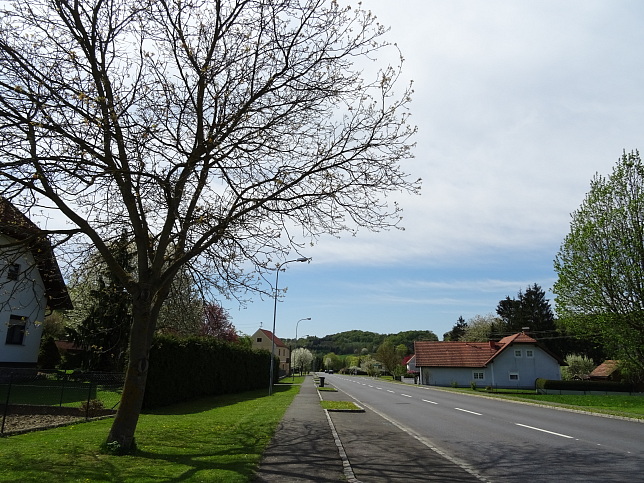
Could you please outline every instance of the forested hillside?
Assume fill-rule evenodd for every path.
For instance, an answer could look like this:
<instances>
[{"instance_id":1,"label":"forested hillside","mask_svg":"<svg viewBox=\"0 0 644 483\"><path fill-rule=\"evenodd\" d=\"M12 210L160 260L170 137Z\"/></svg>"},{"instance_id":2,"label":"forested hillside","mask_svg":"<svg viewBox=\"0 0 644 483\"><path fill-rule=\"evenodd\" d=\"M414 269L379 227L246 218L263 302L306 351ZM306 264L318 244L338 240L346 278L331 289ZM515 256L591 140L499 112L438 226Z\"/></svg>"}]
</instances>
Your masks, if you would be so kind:
<instances>
[{"instance_id":1,"label":"forested hillside","mask_svg":"<svg viewBox=\"0 0 644 483\"><path fill-rule=\"evenodd\" d=\"M423 340L438 340L438 337L431 331L423 330L406 331L394 334L380 334L368 331L354 330L325 336L321 338L311 336L304 338L299 338L297 342L297 347L305 347L315 353L334 353L339 355L358 354L368 354L375 353L378 347L386 340L390 340L395 346L403 344L408 348L409 353L413 353L413 345L414 341ZM295 339L283 339L287 346L295 346Z\"/></svg>"}]
</instances>

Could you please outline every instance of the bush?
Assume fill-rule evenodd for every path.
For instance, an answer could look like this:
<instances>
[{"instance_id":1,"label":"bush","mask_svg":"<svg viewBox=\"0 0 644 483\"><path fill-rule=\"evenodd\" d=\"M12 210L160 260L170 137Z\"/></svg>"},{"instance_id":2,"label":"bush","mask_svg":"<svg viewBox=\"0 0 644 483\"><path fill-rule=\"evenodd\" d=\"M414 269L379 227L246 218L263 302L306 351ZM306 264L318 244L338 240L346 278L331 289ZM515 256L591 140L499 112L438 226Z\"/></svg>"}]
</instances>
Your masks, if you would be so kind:
<instances>
[{"instance_id":1,"label":"bush","mask_svg":"<svg viewBox=\"0 0 644 483\"><path fill-rule=\"evenodd\" d=\"M566 356L565 361L568 365L561 368L562 380L571 380L587 378L588 375L592 372L595 367L593 360L582 355L573 354Z\"/></svg>"},{"instance_id":2,"label":"bush","mask_svg":"<svg viewBox=\"0 0 644 483\"><path fill-rule=\"evenodd\" d=\"M80 407L81 412L88 417L92 417L96 416L100 414L104 408L104 405L102 401L98 399L91 399L91 400L83 402Z\"/></svg>"},{"instance_id":3,"label":"bush","mask_svg":"<svg viewBox=\"0 0 644 483\"><path fill-rule=\"evenodd\" d=\"M61 362L61 356L53 337L48 337L42 344L40 350L38 361L38 366L42 369L55 369Z\"/></svg>"},{"instance_id":4,"label":"bush","mask_svg":"<svg viewBox=\"0 0 644 483\"><path fill-rule=\"evenodd\" d=\"M609 381L597 381L579 380L563 381L538 378L535 383L536 389L569 391L598 392L633 392L633 387L631 384Z\"/></svg>"},{"instance_id":5,"label":"bush","mask_svg":"<svg viewBox=\"0 0 644 483\"><path fill-rule=\"evenodd\" d=\"M268 387L269 379L270 353L265 350L255 350L236 344L213 338L200 337L180 338L169 336L156 336L150 352L150 364L143 407L147 409L212 395L228 394ZM280 364L275 364L276 374Z\"/></svg>"}]
</instances>

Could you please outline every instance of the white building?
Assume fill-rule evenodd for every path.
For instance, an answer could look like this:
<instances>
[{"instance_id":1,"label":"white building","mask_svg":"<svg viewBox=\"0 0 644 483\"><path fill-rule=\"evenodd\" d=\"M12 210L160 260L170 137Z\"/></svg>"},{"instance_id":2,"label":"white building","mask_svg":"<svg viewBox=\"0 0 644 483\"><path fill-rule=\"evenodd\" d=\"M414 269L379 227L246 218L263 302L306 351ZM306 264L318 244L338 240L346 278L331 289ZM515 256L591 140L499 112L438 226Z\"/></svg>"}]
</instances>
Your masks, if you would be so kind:
<instances>
[{"instance_id":1,"label":"white building","mask_svg":"<svg viewBox=\"0 0 644 483\"><path fill-rule=\"evenodd\" d=\"M48 310L59 309L72 309L72 304L50 244L39 228L5 199L0 198L0 368L35 368L37 363L44 320Z\"/></svg>"}]
</instances>

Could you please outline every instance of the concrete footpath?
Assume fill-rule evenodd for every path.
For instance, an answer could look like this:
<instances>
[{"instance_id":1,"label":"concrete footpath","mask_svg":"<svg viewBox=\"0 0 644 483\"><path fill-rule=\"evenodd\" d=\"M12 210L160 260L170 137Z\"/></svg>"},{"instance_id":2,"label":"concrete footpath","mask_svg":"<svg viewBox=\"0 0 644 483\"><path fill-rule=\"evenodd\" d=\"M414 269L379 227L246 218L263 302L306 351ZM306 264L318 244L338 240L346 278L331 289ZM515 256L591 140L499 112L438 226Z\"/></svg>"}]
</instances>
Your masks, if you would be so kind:
<instances>
[{"instance_id":1,"label":"concrete footpath","mask_svg":"<svg viewBox=\"0 0 644 483\"><path fill-rule=\"evenodd\" d=\"M364 412L336 412L324 410L320 404L320 399L339 401L354 401L351 397L342 392L318 391L311 375L302 384L301 390L287 410L264 454L254 482L328 482L347 481L351 483L417 482L459 482L482 481L466 470L439 454L410 434L366 407Z\"/></svg>"}]
</instances>

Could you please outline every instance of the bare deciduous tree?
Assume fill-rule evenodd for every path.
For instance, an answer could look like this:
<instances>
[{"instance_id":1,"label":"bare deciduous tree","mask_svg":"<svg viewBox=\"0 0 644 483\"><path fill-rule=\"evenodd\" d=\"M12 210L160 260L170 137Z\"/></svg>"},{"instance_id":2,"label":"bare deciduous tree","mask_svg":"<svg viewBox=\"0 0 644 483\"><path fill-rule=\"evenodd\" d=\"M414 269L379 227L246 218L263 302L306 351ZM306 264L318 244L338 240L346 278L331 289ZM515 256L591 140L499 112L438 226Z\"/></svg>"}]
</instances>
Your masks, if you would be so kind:
<instances>
[{"instance_id":1,"label":"bare deciduous tree","mask_svg":"<svg viewBox=\"0 0 644 483\"><path fill-rule=\"evenodd\" d=\"M400 208L385 197L394 192L416 192L420 186L401 169L400 162L410 156L410 139L415 129L407 123L411 88L395 89L401 66L386 66L367 79L368 65L386 47L396 49L382 40L385 29L368 13L321 0L219 0L155 1L107 0L15 0L3 9L0 24L0 187L2 195L26 212L41 207L67 220L65 228L49 233L68 243L65 251L96 249L133 298L133 315L128 366L122 400L107 441L131 448L142 403L148 365L148 353L159 310L178 271L187 266L214 290L226 291L257 286L262 273L288 252L325 233L337 234L363 227L376 231L398 225ZM122 269L108 249L110 241L124 233L136 240L135 274Z\"/></svg>"}]
</instances>

